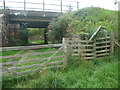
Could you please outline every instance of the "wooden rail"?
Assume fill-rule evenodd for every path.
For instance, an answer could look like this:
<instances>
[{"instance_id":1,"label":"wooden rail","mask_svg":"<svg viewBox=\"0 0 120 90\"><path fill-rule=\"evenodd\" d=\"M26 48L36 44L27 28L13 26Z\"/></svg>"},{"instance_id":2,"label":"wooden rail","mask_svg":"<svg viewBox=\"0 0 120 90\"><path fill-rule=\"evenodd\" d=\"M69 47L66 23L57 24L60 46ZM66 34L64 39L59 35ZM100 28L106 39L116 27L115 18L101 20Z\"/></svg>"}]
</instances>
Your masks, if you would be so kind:
<instances>
[{"instance_id":1,"label":"wooden rail","mask_svg":"<svg viewBox=\"0 0 120 90\"><path fill-rule=\"evenodd\" d=\"M29 56L34 56L39 55L52 54L56 52L57 51L49 51L51 52L47 52L37 53L33 53L26 55ZM22 57L24 55L12 55L8 56L0 56L0 58L4 59L7 58L11 58Z\"/></svg>"},{"instance_id":2,"label":"wooden rail","mask_svg":"<svg viewBox=\"0 0 120 90\"><path fill-rule=\"evenodd\" d=\"M43 66L43 64L34 64L32 65L28 65L19 67L15 67L7 68L10 70L22 69L34 67L41 66ZM50 65L63 63L65 61L61 60L63 61L59 61L49 62L45 65Z\"/></svg>"},{"instance_id":3,"label":"wooden rail","mask_svg":"<svg viewBox=\"0 0 120 90\"><path fill-rule=\"evenodd\" d=\"M70 55L68 56L73 56L81 58L82 57L84 57L84 59L94 59L94 58L106 56L110 54L111 50L110 51L111 44L111 40L109 36L105 37L102 37L98 38L95 40L86 40L72 39L64 38L66 39L63 39L67 41L63 41L66 43L67 49L67 53Z\"/></svg>"},{"instance_id":4,"label":"wooden rail","mask_svg":"<svg viewBox=\"0 0 120 90\"><path fill-rule=\"evenodd\" d=\"M3 75L3 77L10 76L14 76L23 74L28 73L34 72L39 70L35 69L34 70L30 70L19 72L18 72L15 74L12 73ZM49 67L41 68L41 70L49 69L56 68L60 68L65 66L63 65L57 65L55 66Z\"/></svg>"},{"instance_id":5,"label":"wooden rail","mask_svg":"<svg viewBox=\"0 0 120 90\"><path fill-rule=\"evenodd\" d=\"M5 65L14 64L27 62L42 61L45 61L49 58L41 58L39 59L33 59L22 61L18 61L6 62L0 64L1 65ZM62 56L64 55L60 56L56 56L52 59L56 59L64 57Z\"/></svg>"},{"instance_id":6,"label":"wooden rail","mask_svg":"<svg viewBox=\"0 0 120 90\"><path fill-rule=\"evenodd\" d=\"M2 47L1 46L0 51L4 51L17 50L27 50L34 49L47 48L57 47L61 47L63 45L61 44L49 44L47 45L41 45L27 46L23 46L9 47Z\"/></svg>"}]
</instances>

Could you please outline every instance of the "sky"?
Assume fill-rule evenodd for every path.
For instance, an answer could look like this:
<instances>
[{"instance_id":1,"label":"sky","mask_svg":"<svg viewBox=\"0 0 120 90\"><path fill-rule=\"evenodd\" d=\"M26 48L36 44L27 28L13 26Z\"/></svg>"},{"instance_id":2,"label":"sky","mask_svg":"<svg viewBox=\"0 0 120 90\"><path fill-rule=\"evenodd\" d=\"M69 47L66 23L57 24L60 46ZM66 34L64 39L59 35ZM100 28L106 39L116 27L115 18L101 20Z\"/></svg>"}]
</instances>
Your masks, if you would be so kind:
<instances>
[{"instance_id":1,"label":"sky","mask_svg":"<svg viewBox=\"0 0 120 90\"><path fill-rule=\"evenodd\" d=\"M69 9L69 7L67 6L71 5L74 11L75 10L77 9L77 2L79 2L79 9L87 7L91 7L91 6L95 7L99 7L111 10L116 10L118 9L118 5L117 4L115 8L114 1L116 0L62 0L62 3L64 5L63 7L63 11L65 11ZM60 2L61 0L44 0L45 4L45 10L50 11L54 9L56 11L60 11L61 7L60 6L61 2ZM43 8L43 4L40 3L43 3L43 0L26 0L26 2L31 2L31 3L28 3L26 4L27 10L42 10ZM22 2L25 0L5 0L6 2L6 6L10 8L14 9L18 8L16 9L24 9L23 6L24 8L24 4L22 3L9 2L12 1ZM3 6L3 0L0 0L0 7ZM48 5L50 4L56 4L59 6ZM120 1L120 0L117 0L119 1ZM31 4L32 2L33 4Z\"/></svg>"}]
</instances>

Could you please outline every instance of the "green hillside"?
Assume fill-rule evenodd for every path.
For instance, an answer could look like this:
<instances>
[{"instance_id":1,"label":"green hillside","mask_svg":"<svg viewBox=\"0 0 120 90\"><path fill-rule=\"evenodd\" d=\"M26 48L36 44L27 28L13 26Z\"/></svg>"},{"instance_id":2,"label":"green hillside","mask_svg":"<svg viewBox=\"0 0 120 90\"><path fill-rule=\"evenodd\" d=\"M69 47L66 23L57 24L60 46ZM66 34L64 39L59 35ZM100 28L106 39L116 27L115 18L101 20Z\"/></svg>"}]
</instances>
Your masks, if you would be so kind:
<instances>
[{"instance_id":1,"label":"green hillside","mask_svg":"<svg viewBox=\"0 0 120 90\"><path fill-rule=\"evenodd\" d=\"M75 34L84 33L84 32L87 33L93 34L93 33L101 24L108 32L113 31L114 31L114 33L117 39L118 33L117 34L118 26L118 13L117 11L113 11L99 8L93 7L89 7L91 8L84 8L77 11L64 13L64 14L59 17L51 22L49 26L49 27L52 31L53 32L48 35L51 36L55 39L59 41L63 38L61 37L63 37Z\"/></svg>"},{"instance_id":2,"label":"green hillside","mask_svg":"<svg viewBox=\"0 0 120 90\"><path fill-rule=\"evenodd\" d=\"M77 15L77 19L80 21L81 29L85 30L83 31L88 31L88 32L96 30L97 27L101 25L108 31L113 31L111 30L117 31L118 29L118 15L116 11L112 11L99 8L95 8L94 7L90 8L85 8L78 11L77 11L75 15Z\"/></svg>"}]
</instances>

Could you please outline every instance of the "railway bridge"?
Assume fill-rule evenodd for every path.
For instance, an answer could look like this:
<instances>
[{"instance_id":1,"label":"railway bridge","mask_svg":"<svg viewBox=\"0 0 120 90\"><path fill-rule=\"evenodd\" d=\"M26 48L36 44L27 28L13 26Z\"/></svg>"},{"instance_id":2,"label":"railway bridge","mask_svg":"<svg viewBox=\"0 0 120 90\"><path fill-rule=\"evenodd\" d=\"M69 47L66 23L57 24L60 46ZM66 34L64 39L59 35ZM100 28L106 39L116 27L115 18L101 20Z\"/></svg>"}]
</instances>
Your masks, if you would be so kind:
<instances>
[{"instance_id":1,"label":"railway bridge","mask_svg":"<svg viewBox=\"0 0 120 90\"><path fill-rule=\"evenodd\" d=\"M79 2L70 2L75 4L72 7L72 4L65 3L64 0L52 0L58 2L48 2L48 0L39 0L42 2L31 2L27 0L23 0L19 1L15 0L9 1L11 0L2 0L4 1L0 1L2 4L0 7L0 33L2 41L0 45L3 46L9 46L10 44L10 39L12 38L16 38L14 39L19 40L19 35L21 28L46 28L45 30L45 34L47 32L47 28L51 20L54 18L56 18L62 14L63 13L67 11L69 11L75 8L75 10L79 9ZM46 34L45 39L47 36ZM47 44L47 41L46 42Z\"/></svg>"}]
</instances>

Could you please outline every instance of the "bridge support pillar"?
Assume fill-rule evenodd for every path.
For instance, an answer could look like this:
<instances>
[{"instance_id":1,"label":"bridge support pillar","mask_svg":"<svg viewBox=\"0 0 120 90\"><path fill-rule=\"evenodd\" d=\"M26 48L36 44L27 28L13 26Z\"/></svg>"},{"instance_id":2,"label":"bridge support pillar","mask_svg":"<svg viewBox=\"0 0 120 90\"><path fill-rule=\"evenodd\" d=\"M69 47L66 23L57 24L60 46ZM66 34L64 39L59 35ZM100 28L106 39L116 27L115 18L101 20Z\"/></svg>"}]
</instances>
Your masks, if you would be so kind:
<instances>
[{"instance_id":1,"label":"bridge support pillar","mask_svg":"<svg viewBox=\"0 0 120 90\"><path fill-rule=\"evenodd\" d=\"M20 34L19 36L20 32L20 25L18 24L13 24L9 22L9 17L5 16L6 15L1 15L0 18L1 23L0 21L1 28L0 33L0 34L2 38L1 42L1 46L11 46L16 45L20 40L20 36L19 38Z\"/></svg>"}]
</instances>

